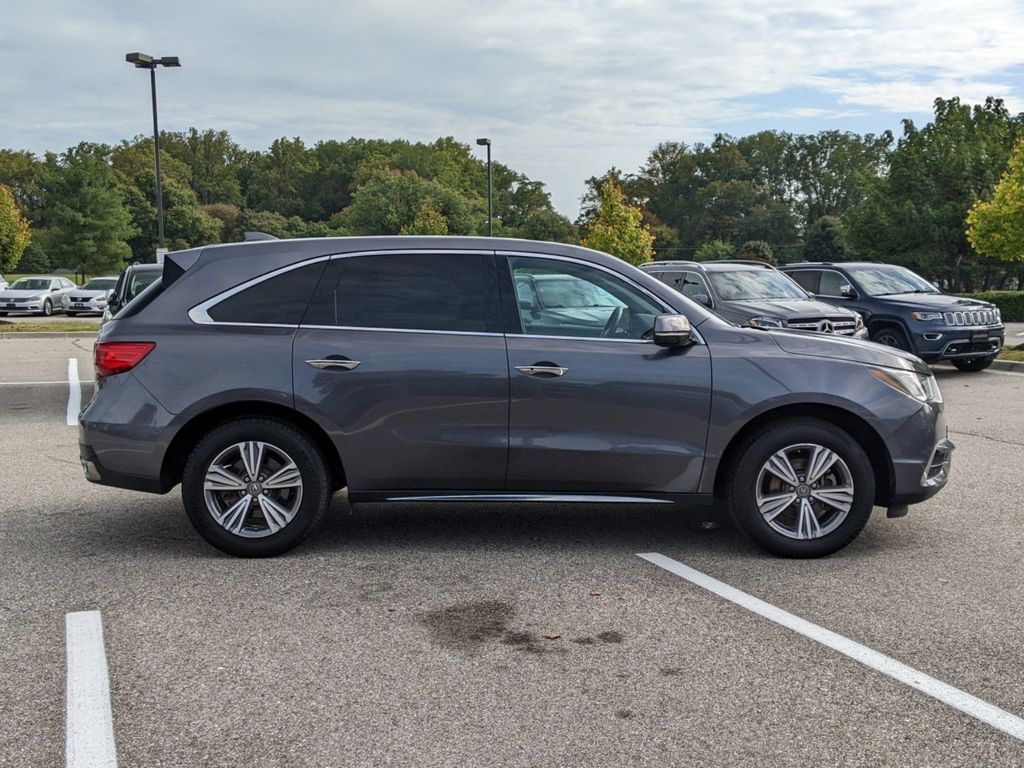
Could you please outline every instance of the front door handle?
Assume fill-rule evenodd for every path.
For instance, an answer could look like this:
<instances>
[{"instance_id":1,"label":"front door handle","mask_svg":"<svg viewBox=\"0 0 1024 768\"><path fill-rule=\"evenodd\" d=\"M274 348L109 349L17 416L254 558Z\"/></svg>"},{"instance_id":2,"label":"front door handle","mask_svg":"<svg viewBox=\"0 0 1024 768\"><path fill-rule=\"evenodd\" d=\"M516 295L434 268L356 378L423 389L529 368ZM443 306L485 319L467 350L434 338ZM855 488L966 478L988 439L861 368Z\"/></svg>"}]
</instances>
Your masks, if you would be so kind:
<instances>
[{"instance_id":1,"label":"front door handle","mask_svg":"<svg viewBox=\"0 0 1024 768\"><path fill-rule=\"evenodd\" d=\"M562 367L553 365L537 364L539 365L516 366L516 370L527 375L539 375L562 376L570 370L566 367Z\"/></svg>"},{"instance_id":2,"label":"front door handle","mask_svg":"<svg viewBox=\"0 0 1024 768\"><path fill-rule=\"evenodd\" d=\"M343 358L330 358L326 359L321 359L305 360L306 364L318 369L339 369L350 370L354 369L360 365L362 361L356 361Z\"/></svg>"}]
</instances>

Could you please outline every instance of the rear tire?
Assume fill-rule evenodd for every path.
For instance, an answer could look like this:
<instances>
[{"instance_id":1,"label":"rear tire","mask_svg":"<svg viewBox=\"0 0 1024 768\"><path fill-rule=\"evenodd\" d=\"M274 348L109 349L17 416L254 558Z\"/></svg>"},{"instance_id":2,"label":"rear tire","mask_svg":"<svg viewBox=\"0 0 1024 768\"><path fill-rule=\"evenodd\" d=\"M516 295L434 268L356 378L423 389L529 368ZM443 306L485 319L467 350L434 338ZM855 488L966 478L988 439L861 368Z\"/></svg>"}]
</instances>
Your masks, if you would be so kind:
<instances>
[{"instance_id":1,"label":"rear tire","mask_svg":"<svg viewBox=\"0 0 1024 768\"><path fill-rule=\"evenodd\" d=\"M895 325L882 325L870 334L870 339L874 342L906 351L913 352L910 342L902 328Z\"/></svg>"},{"instance_id":2,"label":"rear tire","mask_svg":"<svg viewBox=\"0 0 1024 768\"><path fill-rule=\"evenodd\" d=\"M953 359L950 361L960 372L979 372L989 367L995 359L996 356L988 356L990 357L968 358Z\"/></svg>"},{"instance_id":3,"label":"rear tire","mask_svg":"<svg viewBox=\"0 0 1024 768\"><path fill-rule=\"evenodd\" d=\"M270 418L254 417L228 422L216 428L199 441L188 458L182 478L182 497L188 517L199 534L215 547L226 553L242 557L270 557L289 551L303 541L321 520L331 499L330 474L320 451L305 434L287 423Z\"/></svg>"},{"instance_id":4,"label":"rear tire","mask_svg":"<svg viewBox=\"0 0 1024 768\"><path fill-rule=\"evenodd\" d=\"M848 545L861 531L870 517L875 496L875 478L869 459L860 444L844 430L817 419L801 418L769 425L752 435L739 449L726 481L726 501L735 523L748 536L763 548L777 555L794 558L809 558L829 555ZM791 469L795 475L793 483L786 483L776 471L789 474ZM815 470L815 461L829 467L818 474ZM775 458L781 455L787 458L780 466Z\"/></svg>"}]
</instances>

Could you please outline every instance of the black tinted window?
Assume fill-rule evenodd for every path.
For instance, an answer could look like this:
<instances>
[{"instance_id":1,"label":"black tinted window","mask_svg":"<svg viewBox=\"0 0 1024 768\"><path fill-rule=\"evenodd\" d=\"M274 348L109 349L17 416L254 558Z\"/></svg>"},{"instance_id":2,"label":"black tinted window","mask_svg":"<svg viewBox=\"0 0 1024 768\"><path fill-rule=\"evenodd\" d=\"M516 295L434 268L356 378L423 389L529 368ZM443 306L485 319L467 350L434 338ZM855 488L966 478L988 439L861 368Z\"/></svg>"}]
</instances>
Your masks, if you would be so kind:
<instances>
[{"instance_id":1,"label":"black tinted window","mask_svg":"<svg viewBox=\"0 0 1024 768\"><path fill-rule=\"evenodd\" d=\"M817 292L818 272L813 270L798 270L800 271L787 272L787 274L807 291L813 293Z\"/></svg>"},{"instance_id":2,"label":"black tinted window","mask_svg":"<svg viewBox=\"0 0 1024 768\"><path fill-rule=\"evenodd\" d=\"M307 266L294 269L256 284L222 301L207 312L215 322L299 325L311 296L324 269L326 262L319 262Z\"/></svg>"},{"instance_id":3,"label":"black tinted window","mask_svg":"<svg viewBox=\"0 0 1024 768\"><path fill-rule=\"evenodd\" d=\"M337 259L330 262L303 323L309 325L479 332L496 330L497 289L493 273L493 257L477 254L378 254Z\"/></svg>"}]
</instances>

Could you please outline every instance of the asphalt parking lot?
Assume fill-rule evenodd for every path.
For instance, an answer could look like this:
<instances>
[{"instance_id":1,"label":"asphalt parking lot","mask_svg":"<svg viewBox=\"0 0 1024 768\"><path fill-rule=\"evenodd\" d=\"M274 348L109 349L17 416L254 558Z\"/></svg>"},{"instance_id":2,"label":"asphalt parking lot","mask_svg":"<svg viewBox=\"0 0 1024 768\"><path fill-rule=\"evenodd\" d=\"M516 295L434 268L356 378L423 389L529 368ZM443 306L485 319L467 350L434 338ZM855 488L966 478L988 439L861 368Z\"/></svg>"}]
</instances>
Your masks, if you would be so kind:
<instances>
[{"instance_id":1,"label":"asphalt parking lot","mask_svg":"<svg viewBox=\"0 0 1024 768\"><path fill-rule=\"evenodd\" d=\"M102 613L117 752L122 766L733 766L1024 766L1023 741L639 558L637 553L661 554L1019 716L1023 716L1024 544L1020 497L1024 476L1024 375L993 371L973 375L937 368L956 454L948 489L901 519L887 520L879 509L857 542L828 560L788 561L765 556L711 510L595 506L367 505L352 509L341 493L323 530L290 555L260 562L227 558L205 544L186 521L177 491L162 498L103 488L85 482L78 462L76 429L69 425L69 360L76 360L85 403L91 395L91 339L0 339L0 766L52 766L65 761L65 614L93 610Z\"/></svg>"}]
</instances>

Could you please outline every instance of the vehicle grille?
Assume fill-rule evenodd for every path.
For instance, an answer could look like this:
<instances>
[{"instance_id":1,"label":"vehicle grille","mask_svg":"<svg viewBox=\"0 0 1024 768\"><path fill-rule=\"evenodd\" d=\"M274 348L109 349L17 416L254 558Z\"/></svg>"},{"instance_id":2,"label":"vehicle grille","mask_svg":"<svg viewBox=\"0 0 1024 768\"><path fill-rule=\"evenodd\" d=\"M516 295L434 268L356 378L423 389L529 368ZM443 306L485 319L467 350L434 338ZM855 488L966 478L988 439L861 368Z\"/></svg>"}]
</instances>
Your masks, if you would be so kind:
<instances>
[{"instance_id":1,"label":"vehicle grille","mask_svg":"<svg viewBox=\"0 0 1024 768\"><path fill-rule=\"evenodd\" d=\"M91 299L91 297L83 296L72 296L69 300L73 302L84 303L88 303Z\"/></svg>"},{"instance_id":2,"label":"vehicle grille","mask_svg":"<svg viewBox=\"0 0 1024 768\"><path fill-rule=\"evenodd\" d=\"M992 325L997 323L995 310L976 310L974 311L964 311L944 312L944 319L947 325L952 326L965 326Z\"/></svg>"},{"instance_id":3,"label":"vehicle grille","mask_svg":"<svg viewBox=\"0 0 1024 768\"><path fill-rule=\"evenodd\" d=\"M795 330L825 333L830 333L834 335L853 335L856 330L856 321L846 317L841 318L827 318L805 319L788 322L788 327Z\"/></svg>"}]
</instances>

